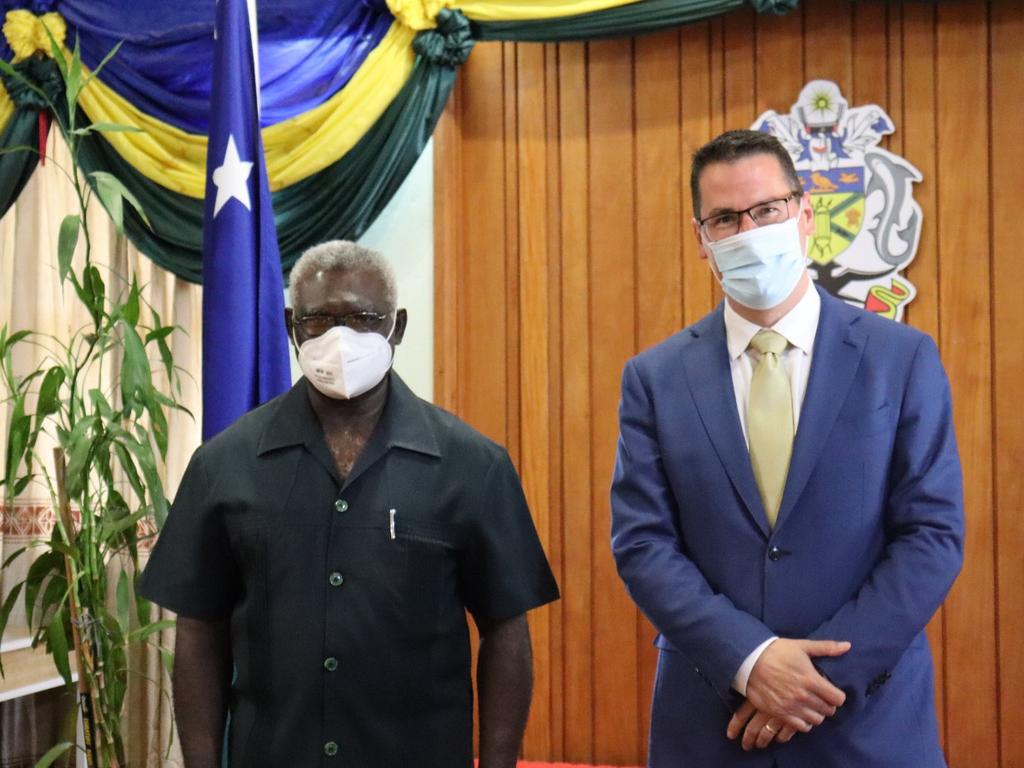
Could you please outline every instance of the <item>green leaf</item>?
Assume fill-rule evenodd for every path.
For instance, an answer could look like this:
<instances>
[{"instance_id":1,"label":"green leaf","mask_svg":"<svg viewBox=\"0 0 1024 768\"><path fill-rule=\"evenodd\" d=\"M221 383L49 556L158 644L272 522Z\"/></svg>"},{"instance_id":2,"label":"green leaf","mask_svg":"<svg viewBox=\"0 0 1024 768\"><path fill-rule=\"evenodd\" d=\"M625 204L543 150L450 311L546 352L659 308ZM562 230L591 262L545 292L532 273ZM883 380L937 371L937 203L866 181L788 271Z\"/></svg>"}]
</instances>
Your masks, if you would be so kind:
<instances>
[{"instance_id":1,"label":"green leaf","mask_svg":"<svg viewBox=\"0 0 1024 768\"><path fill-rule=\"evenodd\" d=\"M116 176L104 171L94 171L88 175L94 182L96 191L101 201L114 221L119 233L124 234L123 223L123 202L127 201L136 211L146 225L151 226L138 199L132 194Z\"/></svg>"},{"instance_id":2,"label":"green leaf","mask_svg":"<svg viewBox=\"0 0 1024 768\"><path fill-rule=\"evenodd\" d=\"M5 339L2 345L0 345L0 354L5 354L16 344L31 335L33 332L29 330L24 330L13 333Z\"/></svg>"},{"instance_id":3,"label":"green leaf","mask_svg":"<svg viewBox=\"0 0 1024 768\"><path fill-rule=\"evenodd\" d=\"M62 221L59 232L58 248L59 275L61 283L65 281L71 270L73 256L78 241L81 225L81 220L79 215L68 215Z\"/></svg>"},{"instance_id":4,"label":"green leaf","mask_svg":"<svg viewBox=\"0 0 1024 768\"><path fill-rule=\"evenodd\" d=\"M11 590L0 609L0 639L2 639L11 612L16 602L24 582L18 582ZM2 656L0 654L0 677L3 677Z\"/></svg>"},{"instance_id":5,"label":"green leaf","mask_svg":"<svg viewBox=\"0 0 1024 768\"><path fill-rule=\"evenodd\" d=\"M94 409L102 420L107 421L112 420L114 415L112 408L102 390L95 388L90 390L88 394Z\"/></svg>"},{"instance_id":6,"label":"green leaf","mask_svg":"<svg viewBox=\"0 0 1024 768\"><path fill-rule=\"evenodd\" d=\"M122 634L127 634L130 629L130 611L132 603L132 591L129 577L126 571L122 568L120 572L116 588L116 601L117 619L120 625Z\"/></svg>"},{"instance_id":7,"label":"green leaf","mask_svg":"<svg viewBox=\"0 0 1024 768\"><path fill-rule=\"evenodd\" d=\"M64 612L59 610L54 616L48 627L47 634L47 641L48 649L53 658L54 663L66 684L70 685L72 681L69 659L69 647L67 635L65 631Z\"/></svg>"},{"instance_id":8,"label":"green leaf","mask_svg":"<svg viewBox=\"0 0 1024 768\"><path fill-rule=\"evenodd\" d=\"M53 573L47 582L40 604L39 622L46 621L47 617L52 615L53 609L58 609L68 596L68 592L67 581L62 570L59 575Z\"/></svg>"},{"instance_id":9,"label":"green leaf","mask_svg":"<svg viewBox=\"0 0 1024 768\"><path fill-rule=\"evenodd\" d=\"M140 311L140 290L135 276L133 273L129 293L122 307L121 315L128 324L135 326L138 324Z\"/></svg>"},{"instance_id":10,"label":"green leaf","mask_svg":"<svg viewBox=\"0 0 1024 768\"><path fill-rule=\"evenodd\" d=\"M176 330L176 326L161 326L150 331L146 334L144 342L147 345L155 340L165 339L171 335Z\"/></svg>"},{"instance_id":11,"label":"green leaf","mask_svg":"<svg viewBox=\"0 0 1024 768\"><path fill-rule=\"evenodd\" d=\"M57 412L60 407L59 391L66 378L64 369L59 366L53 366L47 371L40 388L36 409L37 431L40 427L44 417Z\"/></svg>"},{"instance_id":12,"label":"green leaf","mask_svg":"<svg viewBox=\"0 0 1024 768\"><path fill-rule=\"evenodd\" d=\"M17 549L8 556L0 567L0 570L6 569L11 563L23 554L30 548L26 545Z\"/></svg>"},{"instance_id":13,"label":"green leaf","mask_svg":"<svg viewBox=\"0 0 1024 768\"><path fill-rule=\"evenodd\" d=\"M137 440L126 440L124 444L135 457L146 483L152 503L154 516L158 529L162 529L167 516L167 502L163 492L163 487L161 482L147 434L140 426L138 430Z\"/></svg>"},{"instance_id":14,"label":"green leaf","mask_svg":"<svg viewBox=\"0 0 1024 768\"><path fill-rule=\"evenodd\" d=\"M99 270L95 265L89 265L85 270L84 276L92 302L88 305L95 322L99 323L99 318L102 318L105 295L105 285Z\"/></svg>"},{"instance_id":15,"label":"green leaf","mask_svg":"<svg viewBox=\"0 0 1024 768\"><path fill-rule=\"evenodd\" d=\"M85 136L95 132L105 133L118 132L145 132L140 128L134 126L105 122L97 122L84 127L75 129L72 133L76 135Z\"/></svg>"},{"instance_id":16,"label":"green leaf","mask_svg":"<svg viewBox=\"0 0 1024 768\"><path fill-rule=\"evenodd\" d=\"M60 757L75 746L70 742L61 742L56 745L46 752L40 760L35 764L34 768L48 768Z\"/></svg>"},{"instance_id":17,"label":"green leaf","mask_svg":"<svg viewBox=\"0 0 1024 768\"><path fill-rule=\"evenodd\" d=\"M20 393L14 396L14 404L10 419L7 440L7 460L4 481L8 488L12 488L16 480L18 468L28 446L31 426L31 417L24 413L25 397Z\"/></svg>"},{"instance_id":18,"label":"green leaf","mask_svg":"<svg viewBox=\"0 0 1024 768\"><path fill-rule=\"evenodd\" d=\"M87 469L91 453L95 443L94 428L100 423L96 416L88 416L79 420L63 445L68 458L68 464L66 472L67 490L68 497L72 499L77 498L85 487L88 477Z\"/></svg>"},{"instance_id":19,"label":"green leaf","mask_svg":"<svg viewBox=\"0 0 1024 768\"><path fill-rule=\"evenodd\" d=\"M15 497L19 496L28 486L35 476L34 474L27 474L17 479L17 480L14 484L12 494Z\"/></svg>"},{"instance_id":20,"label":"green leaf","mask_svg":"<svg viewBox=\"0 0 1024 768\"><path fill-rule=\"evenodd\" d=\"M140 595L136 594L136 609L139 626L143 627L147 626L151 623L152 603Z\"/></svg>"},{"instance_id":21,"label":"green leaf","mask_svg":"<svg viewBox=\"0 0 1024 768\"><path fill-rule=\"evenodd\" d=\"M25 579L24 602L28 626L32 626L32 618L35 612L37 599L44 580L59 567L63 567L63 556L58 553L48 550L37 557L30 567Z\"/></svg>"},{"instance_id":22,"label":"green leaf","mask_svg":"<svg viewBox=\"0 0 1024 768\"><path fill-rule=\"evenodd\" d=\"M113 444L115 455L139 501L140 504L145 504L146 496L144 487L140 478L134 462L129 454L127 450L121 442L118 441ZM131 440L130 435L125 438Z\"/></svg>"},{"instance_id":23,"label":"green leaf","mask_svg":"<svg viewBox=\"0 0 1024 768\"><path fill-rule=\"evenodd\" d=\"M127 635L127 639L129 643L138 642L155 633L174 628L176 623L173 619L164 619L138 628L134 630Z\"/></svg>"},{"instance_id":24,"label":"green leaf","mask_svg":"<svg viewBox=\"0 0 1024 768\"><path fill-rule=\"evenodd\" d=\"M142 342L135 328L125 323L121 323L124 333L124 354L121 373L121 384L122 398L125 403L145 402L145 395L152 387L152 375L148 359Z\"/></svg>"},{"instance_id":25,"label":"green leaf","mask_svg":"<svg viewBox=\"0 0 1024 768\"><path fill-rule=\"evenodd\" d=\"M168 649L161 646L159 651L164 668L166 673L169 677L173 676L174 658L174 654Z\"/></svg>"}]
</instances>

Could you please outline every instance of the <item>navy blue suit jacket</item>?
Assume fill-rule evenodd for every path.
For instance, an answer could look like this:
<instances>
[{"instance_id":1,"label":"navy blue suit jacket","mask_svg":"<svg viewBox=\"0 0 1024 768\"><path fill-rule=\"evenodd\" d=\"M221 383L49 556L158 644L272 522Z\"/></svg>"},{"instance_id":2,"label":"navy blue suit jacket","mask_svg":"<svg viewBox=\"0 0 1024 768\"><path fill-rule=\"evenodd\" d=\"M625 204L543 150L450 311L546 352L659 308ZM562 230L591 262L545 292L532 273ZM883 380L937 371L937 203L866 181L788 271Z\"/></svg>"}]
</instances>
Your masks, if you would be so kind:
<instances>
[{"instance_id":1,"label":"navy blue suit jacket","mask_svg":"<svg viewBox=\"0 0 1024 768\"><path fill-rule=\"evenodd\" d=\"M923 629L948 591L962 564L963 511L961 470L953 430L949 386L933 340L919 331L859 310L819 290L822 303L810 373L777 525L770 530L758 493L738 415L729 364L722 306L694 325L628 361L623 375L618 452L612 488L612 547L619 571L633 599L657 628L660 652L652 715L650 765L655 768L761 766L803 768L909 766L944 766L936 732L931 655ZM808 734L797 734L790 743L748 753L724 737L727 723L740 699L730 684L746 655L771 636L851 641L852 649L845 656L817 660L818 668L848 695L839 713Z\"/></svg>"}]
</instances>

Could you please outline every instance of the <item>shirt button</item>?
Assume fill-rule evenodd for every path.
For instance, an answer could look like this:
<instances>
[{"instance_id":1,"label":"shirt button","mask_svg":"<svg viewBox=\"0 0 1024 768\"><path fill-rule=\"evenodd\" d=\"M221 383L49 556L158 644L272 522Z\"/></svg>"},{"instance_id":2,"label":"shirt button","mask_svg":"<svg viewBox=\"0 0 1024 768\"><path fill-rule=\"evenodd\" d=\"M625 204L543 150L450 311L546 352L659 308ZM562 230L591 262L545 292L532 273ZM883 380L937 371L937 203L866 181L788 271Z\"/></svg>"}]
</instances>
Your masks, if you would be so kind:
<instances>
[{"instance_id":1,"label":"shirt button","mask_svg":"<svg viewBox=\"0 0 1024 768\"><path fill-rule=\"evenodd\" d=\"M347 510L349 506L347 501L343 499L336 500L334 505L337 512L343 513Z\"/></svg>"},{"instance_id":2,"label":"shirt button","mask_svg":"<svg viewBox=\"0 0 1024 768\"><path fill-rule=\"evenodd\" d=\"M324 662L323 667L329 672L335 671L338 667L338 660L333 657L328 657Z\"/></svg>"},{"instance_id":3,"label":"shirt button","mask_svg":"<svg viewBox=\"0 0 1024 768\"><path fill-rule=\"evenodd\" d=\"M781 550L777 547L774 546L769 549L768 556L771 561L777 561L781 559L782 555Z\"/></svg>"},{"instance_id":4,"label":"shirt button","mask_svg":"<svg viewBox=\"0 0 1024 768\"><path fill-rule=\"evenodd\" d=\"M336 587L343 585L344 578L342 574L338 572L332 572L329 576L329 582L331 586Z\"/></svg>"},{"instance_id":5,"label":"shirt button","mask_svg":"<svg viewBox=\"0 0 1024 768\"><path fill-rule=\"evenodd\" d=\"M328 741L324 746L324 754L329 757L337 756L338 750L338 744L332 741Z\"/></svg>"}]
</instances>

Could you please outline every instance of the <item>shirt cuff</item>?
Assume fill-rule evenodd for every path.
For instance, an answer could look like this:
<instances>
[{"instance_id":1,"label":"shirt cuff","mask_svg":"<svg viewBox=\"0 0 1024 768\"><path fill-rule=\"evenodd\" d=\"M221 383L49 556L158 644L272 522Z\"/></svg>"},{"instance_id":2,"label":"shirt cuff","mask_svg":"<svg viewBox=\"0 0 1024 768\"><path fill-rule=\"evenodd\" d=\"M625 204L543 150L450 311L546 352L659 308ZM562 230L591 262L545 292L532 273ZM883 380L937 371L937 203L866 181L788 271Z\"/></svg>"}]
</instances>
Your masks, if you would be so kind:
<instances>
[{"instance_id":1,"label":"shirt cuff","mask_svg":"<svg viewBox=\"0 0 1024 768\"><path fill-rule=\"evenodd\" d=\"M732 687L742 695L746 697L746 690L750 674L759 658L771 643L778 639L776 635L766 640L758 646L748 655L739 668L732 682Z\"/></svg>"}]
</instances>

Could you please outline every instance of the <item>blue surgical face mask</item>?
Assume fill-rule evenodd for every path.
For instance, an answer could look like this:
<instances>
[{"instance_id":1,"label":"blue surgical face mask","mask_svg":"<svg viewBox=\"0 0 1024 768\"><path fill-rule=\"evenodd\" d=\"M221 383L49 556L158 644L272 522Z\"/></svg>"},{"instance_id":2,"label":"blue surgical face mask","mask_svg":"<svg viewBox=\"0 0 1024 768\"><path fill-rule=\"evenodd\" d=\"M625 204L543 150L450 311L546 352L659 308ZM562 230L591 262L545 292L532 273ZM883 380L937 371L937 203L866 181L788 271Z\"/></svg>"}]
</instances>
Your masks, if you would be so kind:
<instances>
[{"instance_id":1,"label":"blue surgical face mask","mask_svg":"<svg viewBox=\"0 0 1024 768\"><path fill-rule=\"evenodd\" d=\"M711 256L720 275L720 282L726 295L745 307L758 310L769 309L782 303L794 289L805 269L806 259L800 241L797 216L784 222L750 229L715 242L705 242L704 246Z\"/></svg>"}]
</instances>

